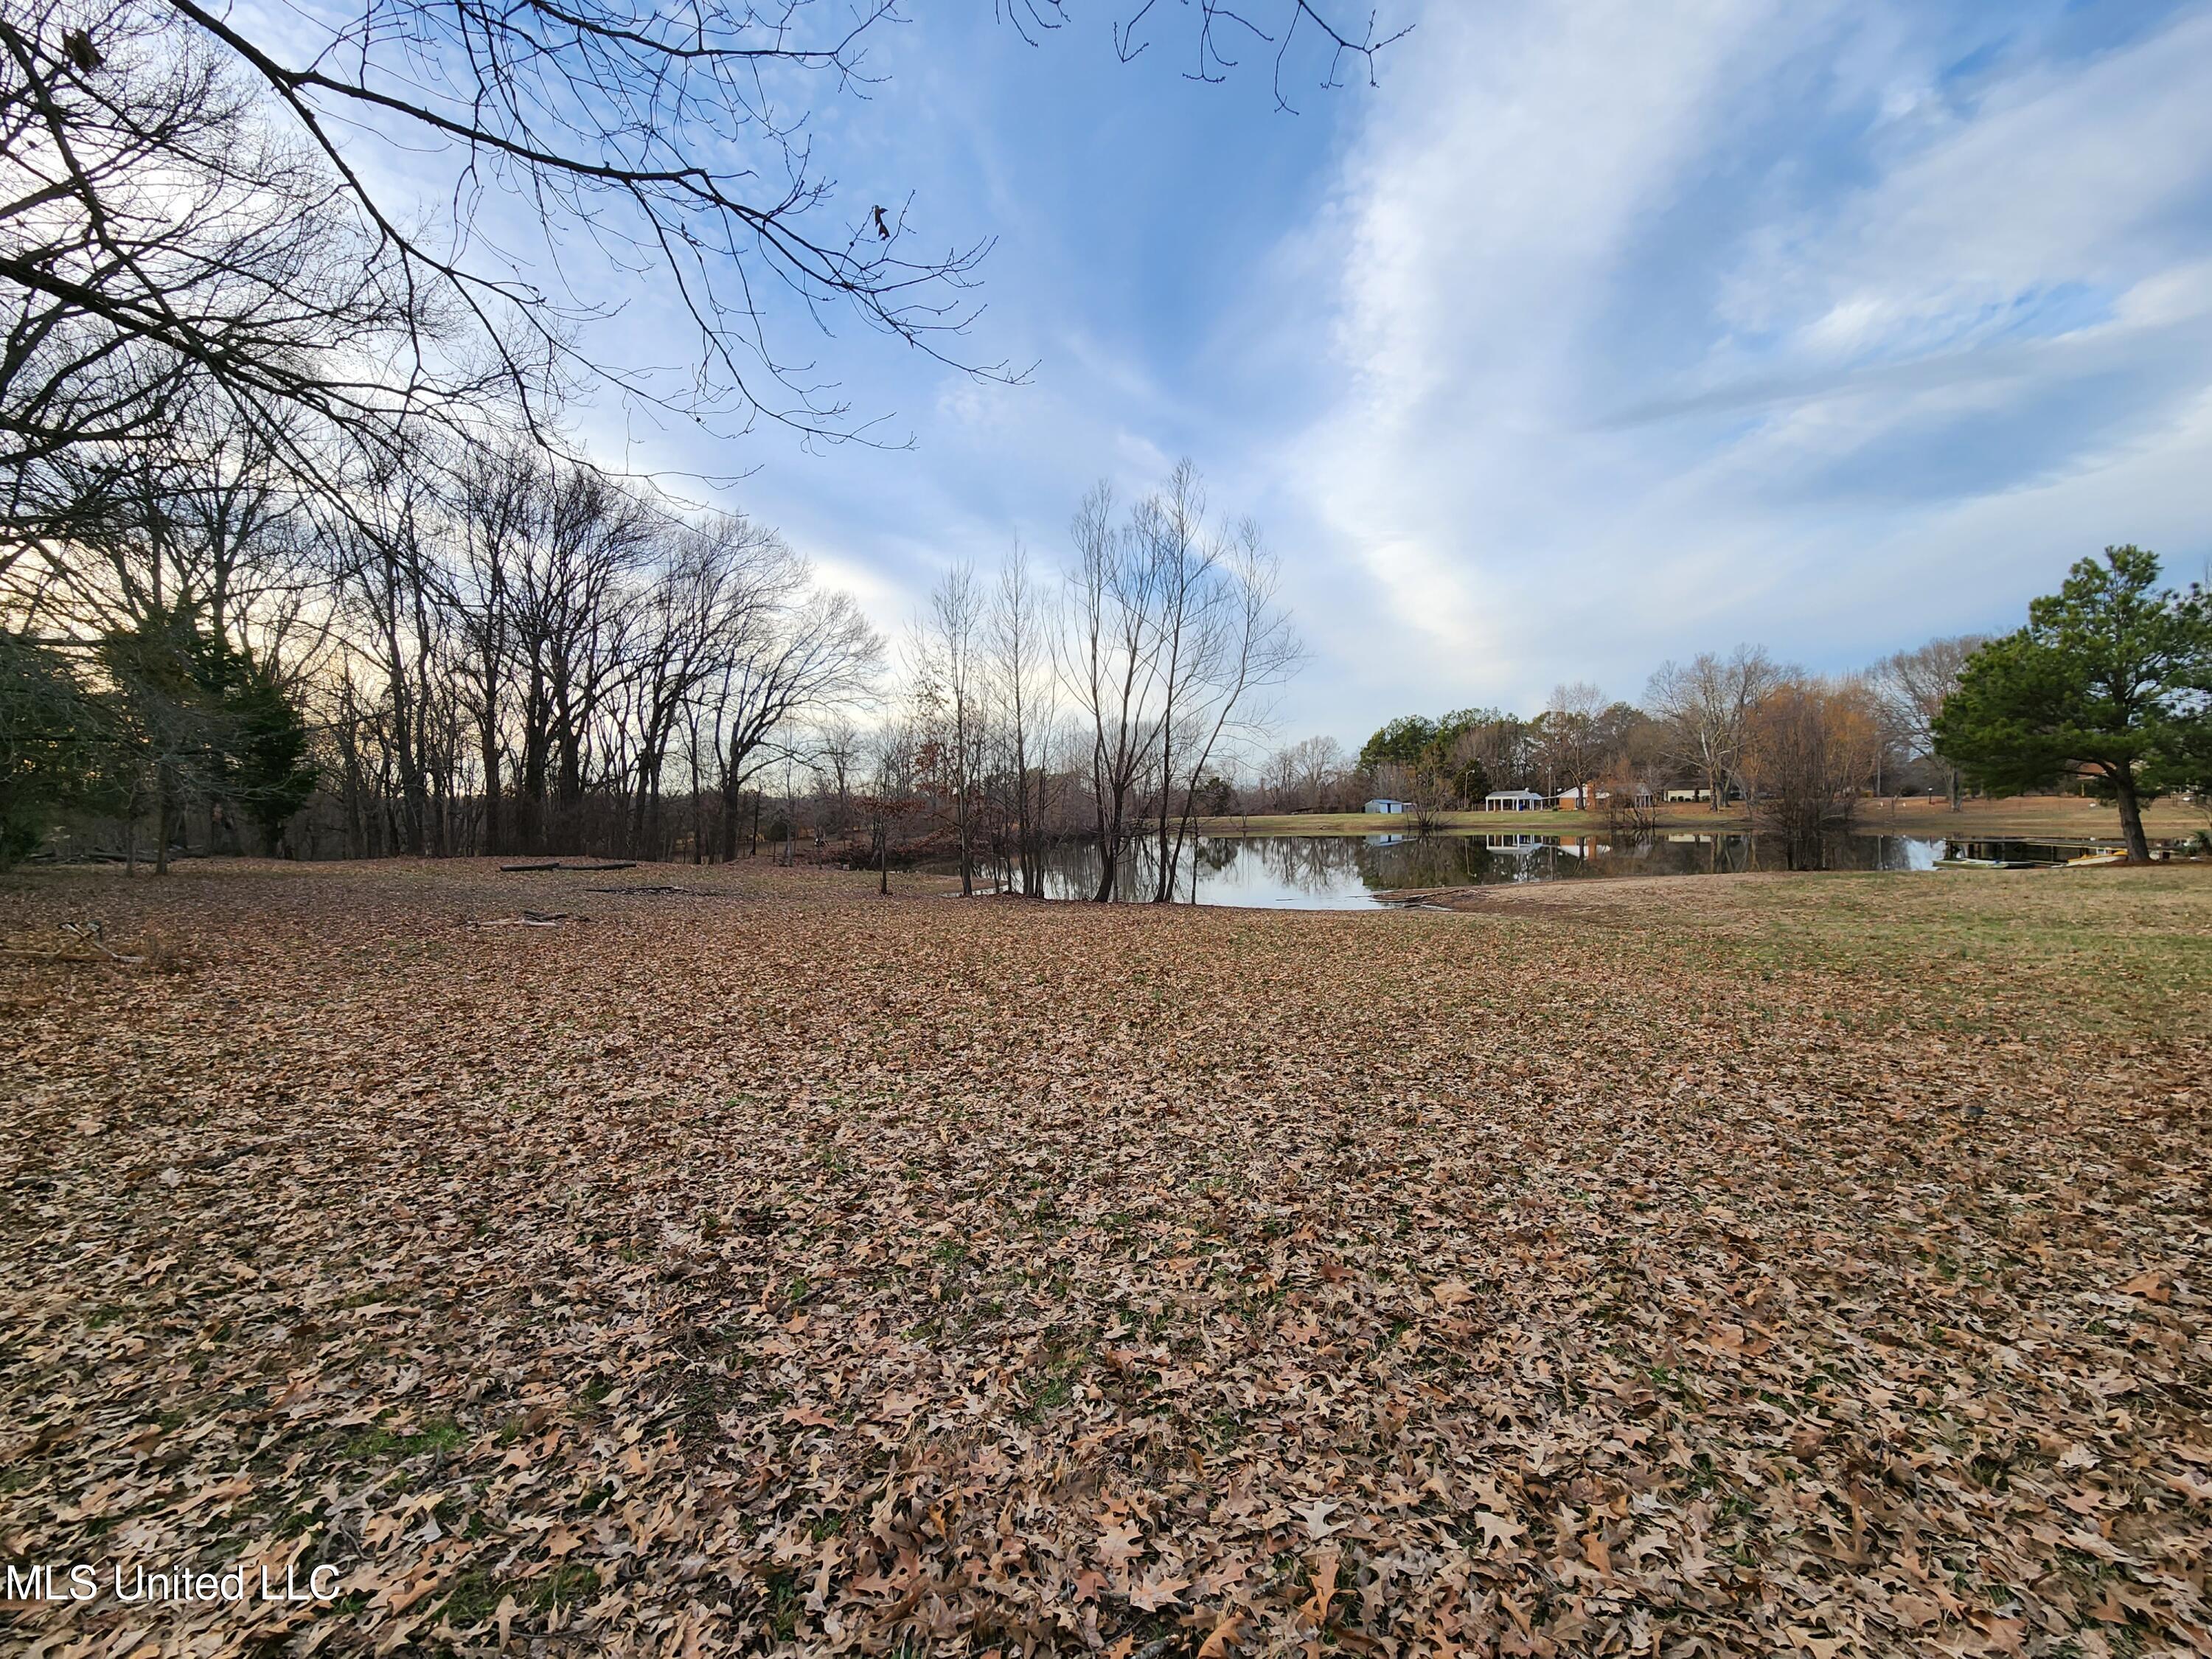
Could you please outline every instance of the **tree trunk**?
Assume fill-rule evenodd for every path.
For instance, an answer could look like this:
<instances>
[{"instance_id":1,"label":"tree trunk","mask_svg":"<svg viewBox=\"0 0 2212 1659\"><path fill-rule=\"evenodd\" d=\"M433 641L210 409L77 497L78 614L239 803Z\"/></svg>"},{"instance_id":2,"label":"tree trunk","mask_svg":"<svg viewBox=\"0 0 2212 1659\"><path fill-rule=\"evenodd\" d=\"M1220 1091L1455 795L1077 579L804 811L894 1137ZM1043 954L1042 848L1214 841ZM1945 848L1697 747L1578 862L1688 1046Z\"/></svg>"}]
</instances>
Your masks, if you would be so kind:
<instances>
[{"instance_id":1,"label":"tree trunk","mask_svg":"<svg viewBox=\"0 0 2212 1659\"><path fill-rule=\"evenodd\" d=\"M1959 770L1954 768L1949 770L1948 778L1949 810L1956 813L1961 810L1961 777Z\"/></svg>"},{"instance_id":2,"label":"tree trunk","mask_svg":"<svg viewBox=\"0 0 2212 1659\"><path fill-rule=\"evenodd\" d=\"M727 864L734 859L738 818L742 802L742 791L737 781L733 764L725 774L724 781L719 791L720 822L719 841L720 861Z\"/></svg>"},{"instance_id":3,"label":"tree trunk","mask_svg":"<svg viewBox=\"0 0 2212 1659\"><path fill-rule=\"evenodd\" d=\"M1102 880L1092 902L1102 903L1111 902L1115 884L1115 836L1102 826L1098 838L1102 858Z\"/></svg>"},{"instance_id":4,"label":"tree trunk","mask_svg":"<svg viewBox=\"0 0 2212 1659\"><path fill-rule=\"evenodd\" d=\"M691 842L691 863L696 866L703 863L704 817L702 775L699 769L696 734L695 730L691 734L689 753L690 784L692 830Z\"/></svg>"},{"instance_id":5,"label":"tree trunk","mask_svg":"<svg viewBox=\"0 0 2212 1659\"><path fill-rule=\"evenodd\" d=\"M2113 781L2128 860L2131 864L2149 862L2149 854L2131 766L2123 766Z\"/></svg>"},{"instance_id":6,"label":"tree trunk","mask_svg":"<svg viewBox=\"0 0 2212 1659\"><path fill-rule=\"evenodd\" d=\"M169 763L165 760L157 767L157 778L155 872L156 876L165 876L168 872L172 797Z\"/></svg>"},{"instance_id":7,"label":"tree trunk","mask_svg":"<svg viewBox=\"0 0 2212 1659\"><path fill-rule=\"evenodd\" d=\"M487 726L480 740L484 792L483 851L494 855L506 851L502 842L500 805L501 784L498 745L495 731Z\"/></svg>"}]
</instances>

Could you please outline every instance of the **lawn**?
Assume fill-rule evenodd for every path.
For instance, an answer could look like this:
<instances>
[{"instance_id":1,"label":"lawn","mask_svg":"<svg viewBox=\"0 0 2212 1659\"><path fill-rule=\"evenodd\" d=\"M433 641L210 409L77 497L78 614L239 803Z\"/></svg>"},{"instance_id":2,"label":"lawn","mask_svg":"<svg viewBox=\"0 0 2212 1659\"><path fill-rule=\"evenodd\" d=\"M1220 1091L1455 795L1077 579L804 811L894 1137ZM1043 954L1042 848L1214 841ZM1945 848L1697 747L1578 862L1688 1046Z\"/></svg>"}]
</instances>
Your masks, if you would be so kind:
<instances>
[{"instance_id":1,"label":"lawn","mask_svg":"<svg viewBox=\"0 0 2212 1659\"><path fill-rule=\"evenodd\" d=\"M30 1652L1043 1653L2141 1653L2212 1649L2203 1587L2212 1528L2207 1106L2212 1103L2212 867L1595 881L1485 896L1467 913L1294 914L959 901L921 878L880 900L870 878L769 868L506 875L491 865L188 866L166 881L59 871L0 883L0 1063L10 1082L0 1253L0 1556L19 1561L199 1564L337 1568L331 1602L18 1607L10 1640Z\"/></svg>"}]
</instances>

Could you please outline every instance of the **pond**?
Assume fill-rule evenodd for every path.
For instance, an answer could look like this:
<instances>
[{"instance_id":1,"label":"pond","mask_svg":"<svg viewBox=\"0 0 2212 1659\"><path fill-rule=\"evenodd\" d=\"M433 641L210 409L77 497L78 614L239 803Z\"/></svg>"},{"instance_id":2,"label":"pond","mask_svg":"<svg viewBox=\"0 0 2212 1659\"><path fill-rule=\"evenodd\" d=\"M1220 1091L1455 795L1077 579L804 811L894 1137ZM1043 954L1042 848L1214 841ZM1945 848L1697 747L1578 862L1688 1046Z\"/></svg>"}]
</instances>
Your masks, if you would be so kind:
<instances>
[{"instance_id":1,"label":"pond","mask_svg":"<svg viewBox=\"0 0 2212 1659\"><path fill-rule=\"evenodd\" d=\"M1742 834L1660 833L1646 840L1502 834L1415 836L1203 836L1186 848L1176 874L1176 896L1184 902L1243 907L1334 909L1383 908L1404 901L1383 896L1407 890L1639 876L1680 876L1789 867L1780 843ZM1831 836L1822 849L1821 867L1860 870L1928 870L1954 848L1945 838L1857 832ZM1088 898L1097 890L1099 865L1095 845L1069 841L1048 849L1047 895L1057 898ZM1133 901L1150 900L1157 885L1158 853L1147 846L1124 855L1115 896ZM2006 857L2026 861L2057 862L2080 849L2008 842ZM1974 855L1991 844L1976 843Z\"/></svg>"}]
</instances>

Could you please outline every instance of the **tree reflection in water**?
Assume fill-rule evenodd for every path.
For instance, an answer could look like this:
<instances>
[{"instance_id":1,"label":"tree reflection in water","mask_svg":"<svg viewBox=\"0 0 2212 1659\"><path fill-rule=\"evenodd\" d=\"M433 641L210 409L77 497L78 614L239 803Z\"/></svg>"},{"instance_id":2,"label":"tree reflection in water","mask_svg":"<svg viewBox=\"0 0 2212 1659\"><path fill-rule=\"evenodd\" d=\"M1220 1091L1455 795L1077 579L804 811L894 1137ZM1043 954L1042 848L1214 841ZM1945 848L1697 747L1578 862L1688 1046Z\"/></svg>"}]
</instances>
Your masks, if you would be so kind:
<instances>
[{"instance_id":1,"label":"tree reflection in water","mask_svg":"<svg viewBox=\"0 0 2212 1659\"><path fill-rule=\"evenodd\" d=\"M1185 852L1174 888L1180 901L1231 905L1279 908L1359 908L1381 904L1381 894L1421 889L1633 876L1689 875L1786 867L1778 845L1745 835L1662 835L1641 841L1495 834L1473 836L1200 837ZM1942 839L1861 834L1833 836L1823 850L1826 868L1862 870L1928 868L1942 852ZM1086 897L1097 888L1098 868L1096 846L1066 842L1048 849L1046 891L1054 898ZM1139 846L1125 856L1116 890L1147 896L1156 889L1157 852Z\"/></svg>"}]
</instances>

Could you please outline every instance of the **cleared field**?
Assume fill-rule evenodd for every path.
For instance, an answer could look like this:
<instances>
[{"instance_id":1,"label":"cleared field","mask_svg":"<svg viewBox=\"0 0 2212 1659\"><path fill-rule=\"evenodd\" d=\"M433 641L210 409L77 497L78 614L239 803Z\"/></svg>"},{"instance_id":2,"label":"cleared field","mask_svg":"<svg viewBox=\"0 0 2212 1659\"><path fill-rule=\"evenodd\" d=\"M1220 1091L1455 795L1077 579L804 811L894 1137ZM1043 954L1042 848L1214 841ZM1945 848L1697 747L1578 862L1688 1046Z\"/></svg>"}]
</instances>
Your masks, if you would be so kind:
<instances>
[{"instance_id":1,"label":"cleared field","mask_svg":"<svg viewBox=\"0 0 2212 1659\"><path fill-rule=\"evenodd\" d=\"M1869 804L1852 827L1863 832L1968 837L2046 835L2118 839L2118 815L2112 807L2086 798L2034 797L2001 800L1969 799L1954 814L1943 801L1916 799ZM1203 820L1203 832L1216 835L1363 835L1406 832L1413 820L1401 814L1319 813L1231 817ZM1445 830L1456 833L1603 834L1607 813L1599 811L1446 812L1436 820ZM1715 812L1706 806L1679 805L1660 809L1657 827L1667 831L1741 832L1750 826L1740 811ZM2154 837L2183 838L2212 824L2212 818L2195 805L2167 800L2145 810L2146 831Z\"/></svg>"},{"instance_id":2,"label":"cleared field","mask_svg":"<svg viewBox=\"0 0 2212 1659\"><path fill-rule=\"evenodd\" d=\"M166 882L58 872L0 886L0 929L15 952L90 949L59 924L92 919L131 964L0 957L0 1060L9 1084L0 1244L0 1553L26 1562L246 1563L337 1569L331 1603L21 1606L3 1616L18 1652L979 1652L2136 1653L2212 1646L2203 1589L2212 1522L2207 1106L2212 1103L2212 866L1574 884L1507 893L1470 914L1116 909L870 893L872 878L757 868L502 876L490 866L191 866Z\"/></svg>"}]
</instances>

